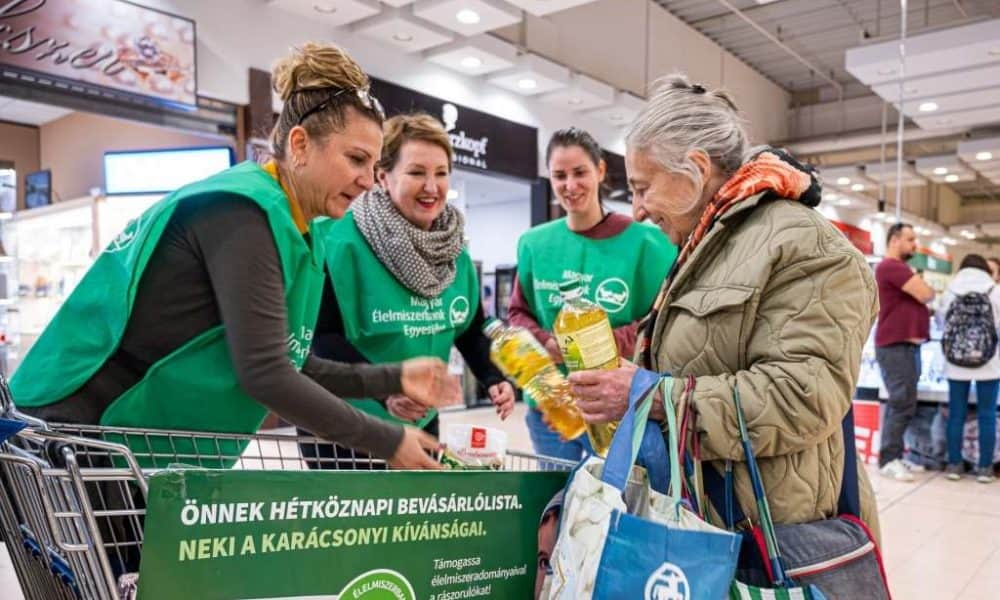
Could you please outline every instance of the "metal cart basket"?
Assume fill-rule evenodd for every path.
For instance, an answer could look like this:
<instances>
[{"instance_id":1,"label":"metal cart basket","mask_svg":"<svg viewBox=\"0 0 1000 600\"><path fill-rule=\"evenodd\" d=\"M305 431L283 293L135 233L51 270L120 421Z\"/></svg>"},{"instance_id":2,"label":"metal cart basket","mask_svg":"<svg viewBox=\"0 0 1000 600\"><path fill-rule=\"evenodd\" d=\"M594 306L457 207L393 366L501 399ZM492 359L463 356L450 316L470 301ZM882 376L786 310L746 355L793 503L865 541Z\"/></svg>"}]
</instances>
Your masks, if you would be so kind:
<instances>
[{"instance_id":1,"label":"metal cart basket","mask_svg":"<svg viewBox=\"0 0 1000 600\"><path fill-rule=\"evenodd\" d=\"M323 466L325 459L344 467L343 451L335 459L305 458L303 448L329 446L330 442L314 437L275 433L242 434L175 431L47 423L16 413L4 386L0 384L0 416L26 421L30 425L0 445L0 527L26 600L74 599L112 600L119 597L119 576L137 570L142 547L148 476L170 466L247 469L304 470ZM509 450L504 469L522 471L571 469L575 463ZM385 461L357 456L352 469L385 469ZM233 447L243 450L234 456Z\"/></svg>"}]
</instances>

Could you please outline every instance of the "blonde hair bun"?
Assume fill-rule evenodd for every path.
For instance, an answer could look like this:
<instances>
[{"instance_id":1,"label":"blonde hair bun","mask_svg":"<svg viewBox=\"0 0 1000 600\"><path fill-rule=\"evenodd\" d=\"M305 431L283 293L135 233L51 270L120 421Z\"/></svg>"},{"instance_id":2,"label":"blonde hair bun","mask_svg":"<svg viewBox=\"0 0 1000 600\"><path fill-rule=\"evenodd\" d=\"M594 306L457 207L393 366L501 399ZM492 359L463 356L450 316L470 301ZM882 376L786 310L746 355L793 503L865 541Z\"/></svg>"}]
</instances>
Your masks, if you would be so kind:
<instances>
[{"instance_id":1,"label":"blonde hair bun","mask_svg":"<svg viewBox=\"0 0 1000 600\"><path fill-rule=\"evenodd\" d=\"M295 92L305 89L333 87L345 89L367 89L370 83L368 77L357 63L341 48L331 43L319 42L307 42L301 46L293 48L291 54L275 63L272 73L273 88L279 95L283 102L287 102Z\"/></svg>"}]
</instances>

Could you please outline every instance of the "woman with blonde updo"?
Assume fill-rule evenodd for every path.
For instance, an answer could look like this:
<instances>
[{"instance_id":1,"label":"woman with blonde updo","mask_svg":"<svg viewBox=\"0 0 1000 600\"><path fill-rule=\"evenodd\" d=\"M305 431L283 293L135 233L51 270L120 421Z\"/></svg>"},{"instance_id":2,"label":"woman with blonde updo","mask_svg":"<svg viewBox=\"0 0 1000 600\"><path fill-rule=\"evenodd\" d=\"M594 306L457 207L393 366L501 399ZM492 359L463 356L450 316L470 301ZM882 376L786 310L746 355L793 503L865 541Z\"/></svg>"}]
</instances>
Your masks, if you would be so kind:
<instances>
[{"instance_id":1,"label":"woman with blonde updo","mask_svg":"<svg viewBox=\"0 0 1000 600\"><path fill-rule=\"evenodd\" d=\"M383 111L369 91L369 79L353 59L335 45L308 43L280 62L274 70L274 86L285 104L272 134L273 160L263 165L247 162L171 193L134 221L99 257L24 360L10 384L17 407L43 419L112 426L243 433L255 433L269 410L321 437L386 459L397 468L435 468L425 449L436 448L436 440L420 430L383 421L356 410L338 397L381 397L399 393L428 404L440 396L447 368L439 359L423 358L382 365L350 365L319 359L309 353L324 284L322 237L311 234L310 223L316 216L341 217L355 198L372 187L375 163L381 155ZM187 448L195 457L221 453L213 440L204 447ZM143 454L167 450L140 439ZM243 448L224 448L222 454L238 454Z\"/></svg>"}]
</instances>

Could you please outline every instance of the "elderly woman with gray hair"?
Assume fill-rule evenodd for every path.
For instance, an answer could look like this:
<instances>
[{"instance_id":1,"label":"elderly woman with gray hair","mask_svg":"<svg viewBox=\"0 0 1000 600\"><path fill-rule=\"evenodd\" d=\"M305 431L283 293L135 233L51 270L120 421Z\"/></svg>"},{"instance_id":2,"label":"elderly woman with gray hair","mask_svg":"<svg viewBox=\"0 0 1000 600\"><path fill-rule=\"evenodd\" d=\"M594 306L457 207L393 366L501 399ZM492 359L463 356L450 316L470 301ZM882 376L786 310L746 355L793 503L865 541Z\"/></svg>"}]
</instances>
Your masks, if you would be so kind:
<instances>
[{"instance_id":1,"label":"elderly woman with gray hair","mask_svg":"<svg viewBox=\"0 0 1000 600\"><path fill-rule=\"evenodd\" d=\"M679 404L688 378L694 386L690 399L704 469L723 473L726 464L733 464L735 499L753 522L757 522L753 491L741 444L733 393L737 389L775 523L805 523L835 516L844 473L845 441L841 425L850 408L858 375L862 347L877 315L876 285L863 256L813 207L820 201L820 186L812 171L779 149L750 149L744 124L732 99L723 91L710 91L677 75L656 81L648 103L626 134L626 163L635 217L656 223L682 250L640 332L635 359L642 367L673 376L672 401ZM635 364L625 362L618 370L573 373L569 379L587 421L611 422L623 417ZM877 514L871 487L863 468L857 469L862 520L878 538ZM650 417L662 421L664 404L658 398ZM718 512L707 511L712 522L723 524Z\"/></svg>"}]
</instances>

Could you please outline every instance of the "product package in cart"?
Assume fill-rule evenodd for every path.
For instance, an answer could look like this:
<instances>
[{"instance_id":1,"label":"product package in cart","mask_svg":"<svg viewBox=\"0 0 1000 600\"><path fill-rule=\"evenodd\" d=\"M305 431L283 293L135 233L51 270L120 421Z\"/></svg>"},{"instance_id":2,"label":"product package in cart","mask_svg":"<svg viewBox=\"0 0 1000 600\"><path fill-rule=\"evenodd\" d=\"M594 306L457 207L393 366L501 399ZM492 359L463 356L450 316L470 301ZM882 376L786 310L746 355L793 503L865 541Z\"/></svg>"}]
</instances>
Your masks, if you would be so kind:
<instances>
[{"instance_id":1,"label":"product package in cart","mask_svg":"<svg viewBox=\"0 0 1000 600\"><path fill-rule=\"evenodd\" d=\"M479 469L498 470L502 468L507 448L508 441L507 434L501 430L494 428L461 424L448 426L445 432L444 439L446 447L440 459L443 464L453 469Z\"/></svg>"}]
</instances>

